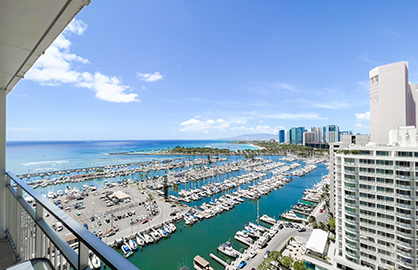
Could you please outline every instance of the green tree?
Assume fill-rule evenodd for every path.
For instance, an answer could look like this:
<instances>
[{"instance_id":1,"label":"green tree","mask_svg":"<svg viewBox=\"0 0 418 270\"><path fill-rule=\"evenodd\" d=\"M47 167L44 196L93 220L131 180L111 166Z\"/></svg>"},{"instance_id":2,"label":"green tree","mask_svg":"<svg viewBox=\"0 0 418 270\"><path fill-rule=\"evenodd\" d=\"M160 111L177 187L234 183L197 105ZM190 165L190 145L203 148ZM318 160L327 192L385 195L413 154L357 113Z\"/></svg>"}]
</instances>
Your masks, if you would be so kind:
<instances>
[{"instance_id":1,"label":"green tree","mask_svg":"<svg viewBox=\"0 0 418 270\"><path fill-rule=\"evenodd\" d=\"M335 218L333 218L329 220L327 226L327 230L335 234L335 228L336 230L335 223Z\"/></svg>"},{"instance_id":2,"label":"green tree","mask_svg":"<svg viewBox=\"0 0 418 270\"><path fill-rule=\"evenodd\" d=\"M272 251L270 252L268 257L276 261L279 261L282 256L282 254L278 251Z\"/></svg>"},{"instance_id":3,"label":"green tree","mask_svg":"<svg viewBox=\"0 0 418 270\"><path fill-rule=\"evenodd\" d=\"M291 258L288 256L284 256L280 259L280 263L285 267L290 268L292 266L293 262L292 258Z\"/></svg>"},{"instance_id":4,"label":"green tree","mask_svg":"<svg viewBox=\"0 0 418 270\"><path fill-rule=\"evenodd\" d=\"M313 223L311 224L316 223L316 218L313 216L309 216L308 221L308 223Z\"/></svg>"},{"instance_id":5,"label":"green tree","mask_svg":"<svg viewBox=\"0 0 418 270\"><path fill-rule=\"evenodd\" d=\"M293 268L295 270L306 270L306 268L305 264L301 261L296 261L295 263L294 261Z\"/></svg>"},{"instance_id":6,"label":"green tree","mask_svg":"<svg viewBox=\"0 0 418 270\"><path fill-rule=\"evenodd\" d=\"M318 227L320 229L326 231L327 229L326 225L322 222L319 222Z\"/></svg>"}]
</instances>

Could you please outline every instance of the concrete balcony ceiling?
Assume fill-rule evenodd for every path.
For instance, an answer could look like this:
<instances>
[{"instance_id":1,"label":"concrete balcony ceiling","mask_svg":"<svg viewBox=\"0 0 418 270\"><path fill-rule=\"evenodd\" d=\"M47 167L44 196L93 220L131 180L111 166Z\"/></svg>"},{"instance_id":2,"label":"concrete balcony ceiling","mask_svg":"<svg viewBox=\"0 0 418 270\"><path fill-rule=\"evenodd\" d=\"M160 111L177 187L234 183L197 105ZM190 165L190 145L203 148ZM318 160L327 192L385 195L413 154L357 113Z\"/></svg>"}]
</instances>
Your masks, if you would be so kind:
<instances>
[{"instance_id":1,"label":"concrete balcony ceiling","mask_svg":"<svg viewBox=\"0 0 418 270\"><path fill-rule=\"evenodd\" d=\"M90 4L90 0L0 0L0 90L6 90L8 94L25 74L79 12L83 7Z\"/></svg>"}]
</instances>

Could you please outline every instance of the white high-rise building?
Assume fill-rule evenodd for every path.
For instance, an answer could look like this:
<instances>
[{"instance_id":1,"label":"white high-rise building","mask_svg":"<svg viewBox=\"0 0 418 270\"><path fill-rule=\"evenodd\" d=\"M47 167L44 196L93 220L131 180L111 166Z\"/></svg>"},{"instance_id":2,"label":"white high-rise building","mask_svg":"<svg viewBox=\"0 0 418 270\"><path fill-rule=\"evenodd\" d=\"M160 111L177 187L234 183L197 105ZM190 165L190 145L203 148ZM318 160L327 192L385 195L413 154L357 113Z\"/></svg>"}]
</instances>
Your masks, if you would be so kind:
<instances>
[{"instance_id":1,"label":"white high-rise building","mask_svg":"<svg viewBox=\"0 0 418 270\"><path fill-rule=\"evenodd\" d=\"M415 93L418 85L408 83L408 62L403 61L374 68L369 74L370 84L370 121L371 141L380 144L384 144L388 143L388 134L389 130L397 128L401 126L416 126L416 116Z\"/></svg>"},{"instance_id":2,"label":"white high-rise building","mask_svg":"<svg viewBox=\"0 0 418 270\"><path fill-rule=\"evenodd\" d=\"M311 127L311 132L314 132L315 136L314 134L314 141L318 143L321 143L322 141L322 128L320 127Z\"/></svg>"},{"instance_id":3,"label":"white high-rise building","mask_svg":"<svg viewBox=\"0 0 418 270\"><path fill-rule=\"evenodd\" d=\"M339 134L339 126L337 125L329 125L323 127L323 132L324 142L329 143L334 143L340 141Z\"/></svg>"},{"instance_id":4,"label":"white high-rise building","mask_svg":"<svg viewBox=\"0 0 418 270\"><path fill-rule=\"evenodd\" d=\"M372 269L379 270L394 269L409 270L418 269L418 260L417 204L418 194L416 193L418 185L418 130L414 127L403 127L390 131L390 145L381 145L370 143L364 146L352 144L345 148L334 152L332 173L335 179L336 252L333 261L337 269Z\"/></svg>"}]
</instances>

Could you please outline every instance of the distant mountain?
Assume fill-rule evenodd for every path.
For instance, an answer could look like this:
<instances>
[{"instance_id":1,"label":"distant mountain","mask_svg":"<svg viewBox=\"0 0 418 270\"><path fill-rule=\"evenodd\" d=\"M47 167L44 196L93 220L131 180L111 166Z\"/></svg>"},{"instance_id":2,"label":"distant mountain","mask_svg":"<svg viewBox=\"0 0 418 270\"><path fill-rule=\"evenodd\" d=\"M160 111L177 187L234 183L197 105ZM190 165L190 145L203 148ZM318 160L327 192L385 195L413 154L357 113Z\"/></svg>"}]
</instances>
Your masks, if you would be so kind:
<instances>
[{"instance_id":1,"label":"distant mountain","mask_svg":"<svg viewBox=\"0 0 418 270\"><path fill-rule=\"evenodd\" d=\"M278 135L270 134L266 133L262 133L260 134L246 134L233 137L225 138L224 138L220 140L237 141L256 140L268 140L273 139L277 140L279 138Z\"/></svg>"}]
</instances>

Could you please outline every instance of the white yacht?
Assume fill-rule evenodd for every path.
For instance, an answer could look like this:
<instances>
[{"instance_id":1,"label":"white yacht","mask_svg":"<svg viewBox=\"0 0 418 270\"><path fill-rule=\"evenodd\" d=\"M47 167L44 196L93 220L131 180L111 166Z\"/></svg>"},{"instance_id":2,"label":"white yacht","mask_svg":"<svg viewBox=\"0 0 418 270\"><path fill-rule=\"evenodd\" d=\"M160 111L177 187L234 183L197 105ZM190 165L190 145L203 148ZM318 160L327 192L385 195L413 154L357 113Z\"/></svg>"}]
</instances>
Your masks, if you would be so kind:
<instances>
[{"instance_id":1,"label":"white yacht","mask_svg":"<svg viewBox=\"0 0 418 270\"><path fill-rule=\"evenodd\" d=\"M136 243L141 246L144 246L145 244L144 240L143 240L144 238L138 233L136 236Z\"/></svg>"},{"instance_id":2,"label":"white yacht","mask_svg":"<svg viewBox=\"0 0 418 270\"><path fill-rule=\"evenodd\" d=\"M53 191L49 191L48 194L48 198L51 199L55 198L56 196L56 195Z\"/></svg>"},{"instance_id":3,"label":"white yacht","mask_svg":"<svg viewBox=\"0 0 418 270\"><path fill-rule=\"evenodd\" d=\"M135 241L133 240L135 239L132 239L128 241L129 247L130 245L131 250L135 250L133 251L137 250L138 247Z\"/></svg>"},{"instance_id":4,"label":"white yacht","mask_svg":"<svg viewBox=\"0 0 418 270\"><path fill-rule=\"evenodd\" d=\"M219 251L224 254L231 257L236 258L239 254L239 252L232 248L231 243L229 240L227 242L222 244L218 247L218 251Z\"/></svg>"},{"instance_id":5,"label":"white yacht","mask_svg":"<svg viewBox=\"0 0 418 270\"><path fill-rule=\"evenodd\" d=\"M122 250L125 258L126 258L130 257L133 253L129 246L126 244L125 244L122 246Z\"/></svg>"}]
</instances>

